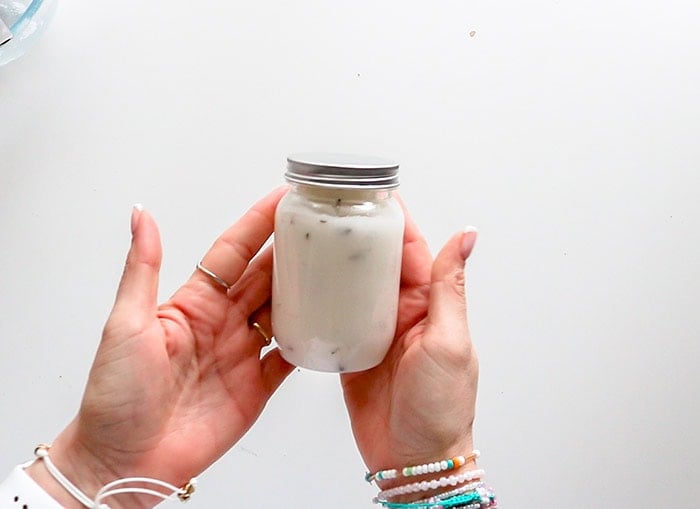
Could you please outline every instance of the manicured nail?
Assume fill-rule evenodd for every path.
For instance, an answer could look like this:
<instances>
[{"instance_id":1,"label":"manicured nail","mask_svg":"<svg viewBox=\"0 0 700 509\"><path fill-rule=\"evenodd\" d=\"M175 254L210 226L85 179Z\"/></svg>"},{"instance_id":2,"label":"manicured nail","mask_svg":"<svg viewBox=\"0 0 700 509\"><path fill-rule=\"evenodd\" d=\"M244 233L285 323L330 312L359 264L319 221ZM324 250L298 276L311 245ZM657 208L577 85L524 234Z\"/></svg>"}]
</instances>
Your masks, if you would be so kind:
<instances>
[{"instance_id":1,"label":"manicured nail","mask_svg":"<svg viewBox=\"0 0 700 509\"><path fill-rule=\"evenodd\" d=\"M133 205L131 217L131 229L132 235L135 233L143 208L142 204L137 203Z\"/></svg>"},{"instance_id":2,"label":"manicured nail","mask_svg":"<svg viewBox=\"0 0 700 509\"><path fill-rule=\"evenodd\" d=\"M472 226L469 226L464 229L461 243L460 248L460 253L465 262L470 255L473 249L477 239L478 231L476 227Z\"/></svg>"}]
</instances>

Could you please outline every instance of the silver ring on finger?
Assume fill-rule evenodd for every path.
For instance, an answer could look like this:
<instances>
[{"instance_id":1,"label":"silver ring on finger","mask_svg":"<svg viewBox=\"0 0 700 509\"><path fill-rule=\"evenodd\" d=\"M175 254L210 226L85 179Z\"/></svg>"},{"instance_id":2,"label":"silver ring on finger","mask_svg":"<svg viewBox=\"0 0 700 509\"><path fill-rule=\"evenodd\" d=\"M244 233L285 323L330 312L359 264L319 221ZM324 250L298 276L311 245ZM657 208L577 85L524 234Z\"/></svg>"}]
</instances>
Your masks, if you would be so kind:
<instances>
[{"instance_id":1,"label":"silver ring on finger","mask_svg":"<svg viewBox=\"0 0 700 509\"><path fill-rule=\"evenodd\" d=\"M225 281L210 270L203 266L201 261L196 265L196 269L203 273L220 286L224 288L228 291L232 286Z\"/></svg>"}]
</instances>

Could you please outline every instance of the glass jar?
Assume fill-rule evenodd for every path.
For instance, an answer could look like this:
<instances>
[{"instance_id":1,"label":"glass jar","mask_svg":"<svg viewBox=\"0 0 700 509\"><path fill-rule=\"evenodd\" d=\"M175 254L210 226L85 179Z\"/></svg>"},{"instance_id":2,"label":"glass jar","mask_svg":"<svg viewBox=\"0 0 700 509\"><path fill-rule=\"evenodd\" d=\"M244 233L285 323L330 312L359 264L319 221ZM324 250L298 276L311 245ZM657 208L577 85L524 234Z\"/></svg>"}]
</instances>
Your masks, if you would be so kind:
<instances>
[{"instance_id":1,"label":"glass jar","mask_svg":"<svg viewBox=\"0 0 700 509\"><path fill-rule=\"evenodd\" d=\"M392 195L392 190L398 187L398 164L380 158L332 154L301 154L288 156L288 169L285 175L291 189L279 203L275 219L274 260L272 297L272 329L283 357L292 364L314 370L332 372L350 372L366 370L380 363L388 351L396 331L404 224L402 208Z\"/></svg>"},{"instance_id":2,"label":"glass jar","mask_svg":"<svg viewBox=\"0 0 700 509\"><path fill-rule=\"evenodd\" d=\"M22 56L37 41L48 26L56 10L57 0L0 0L0 67Z\"/></svg>"}]
</instances>

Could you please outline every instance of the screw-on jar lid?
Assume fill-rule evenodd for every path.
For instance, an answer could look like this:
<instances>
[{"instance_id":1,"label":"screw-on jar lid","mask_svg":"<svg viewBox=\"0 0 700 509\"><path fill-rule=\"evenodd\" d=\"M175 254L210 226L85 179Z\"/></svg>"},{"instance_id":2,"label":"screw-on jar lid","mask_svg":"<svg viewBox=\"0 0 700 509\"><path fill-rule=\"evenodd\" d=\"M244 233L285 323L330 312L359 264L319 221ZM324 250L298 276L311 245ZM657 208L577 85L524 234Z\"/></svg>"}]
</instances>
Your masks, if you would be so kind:
<instances>
[{"instance_id":1,"label":"screw-on jar lid","mask_svg":"<svg viewBox=\"0 0 700 509\"><path fill-rule=\"evenodd\" d=\"M290 182L313 185L322 187L343 188L379 189L390 189L398 187L398 163L378 157L346 154L320 153L291 154L287 159L288 163L285 178Z\"/></svg>"}]
</instances>

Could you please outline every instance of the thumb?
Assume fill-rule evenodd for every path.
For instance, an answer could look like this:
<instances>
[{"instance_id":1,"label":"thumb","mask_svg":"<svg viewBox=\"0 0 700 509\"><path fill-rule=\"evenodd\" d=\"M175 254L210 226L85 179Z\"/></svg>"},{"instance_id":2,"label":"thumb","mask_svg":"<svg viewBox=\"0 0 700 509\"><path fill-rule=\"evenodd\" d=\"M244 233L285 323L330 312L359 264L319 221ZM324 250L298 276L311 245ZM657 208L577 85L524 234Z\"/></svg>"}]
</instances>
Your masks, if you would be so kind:
<instances>
[{"instance_id":1,"label":"thumb","mask_svg":"<svg viewBox=\"0 0 700 509\"><path fill-rule=\"evenodd\" d=\"M156 313L159 273L162 257L162 249L158 227L151 215L138 204L132 208L131 223L132 241L118 290L112 314L112 319L123 320L123 324L128 323L130 327L143 328L152 320Z\"/></svg>"},{"instance_id":2,"label":"thumb","mask_svg":"<svg viewBox=\"0 0 700 509\"><path fill-rule=\"evenodd\" d=\"M463 323L466 315L465 272L465 263L474 248L477 236L477 230L473 227L468 227L464 231L454 235L442 249L436 258L432 268L428 318L430 323L435 326L448 326Z\"/></svg>"}]
</instances>

